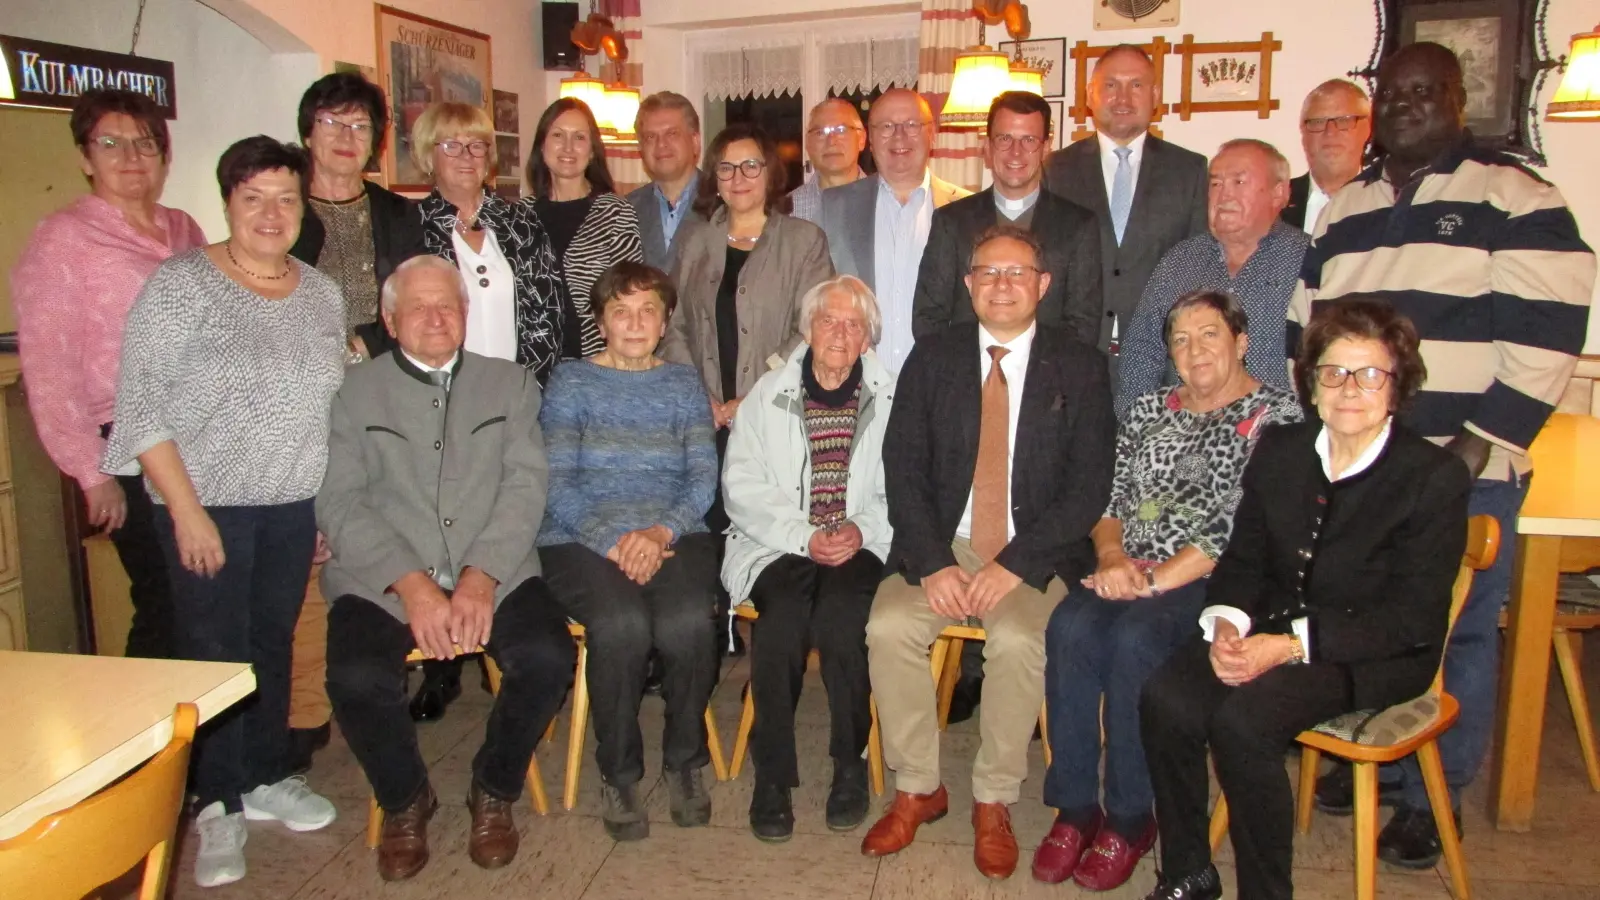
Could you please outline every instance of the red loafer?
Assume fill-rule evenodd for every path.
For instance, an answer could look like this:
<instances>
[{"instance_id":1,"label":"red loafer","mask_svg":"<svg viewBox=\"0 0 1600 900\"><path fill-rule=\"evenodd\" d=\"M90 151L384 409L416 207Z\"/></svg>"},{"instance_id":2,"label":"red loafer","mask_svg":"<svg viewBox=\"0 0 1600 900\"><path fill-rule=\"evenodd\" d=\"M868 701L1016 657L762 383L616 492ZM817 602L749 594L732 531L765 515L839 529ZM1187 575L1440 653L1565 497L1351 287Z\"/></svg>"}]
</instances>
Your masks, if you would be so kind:
<instances>
[{"instance_id":1,"label":"red loafer","mask_svg":"<svg viewBox=\"0 0 1600 900\"><path fill-rule=\"evenodd\" d=\"M1156 822L1152 819L1142 833L1131 841L1107 829L1101 829L1075 871L1073 877L1076 884L1088 890L1097 891L1109 891L1121 886L1130 878L1138 862L1154 845L1157 834Z\"/></svg>"},{"instance_id":2,"label":"red loafer","mask_svg":"<svg viewBox=\"0 0 1600 900\"><path fill-rule=\"evenodd\" d=\"M1086 849L1100 831L1104 821L1103 812L1096 810L1092 823L1083 828L1057 821L1035 851L1032 866L1032 874L1035 880L1049 884L1059 884L1072 877Z\"/></svg>"}]
</instances>

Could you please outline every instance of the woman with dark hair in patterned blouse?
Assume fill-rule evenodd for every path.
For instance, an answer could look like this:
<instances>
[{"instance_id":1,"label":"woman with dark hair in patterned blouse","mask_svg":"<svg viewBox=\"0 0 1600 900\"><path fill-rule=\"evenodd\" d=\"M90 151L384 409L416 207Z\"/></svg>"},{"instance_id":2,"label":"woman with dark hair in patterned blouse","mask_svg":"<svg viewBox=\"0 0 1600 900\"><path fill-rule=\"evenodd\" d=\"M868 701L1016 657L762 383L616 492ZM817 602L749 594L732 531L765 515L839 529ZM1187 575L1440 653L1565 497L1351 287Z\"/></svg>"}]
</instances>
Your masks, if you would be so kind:
<instances>
[{"instance_id":1,"label":"woman with dark hair in patterned blouse","mask_svg":"<svg viewBox=\"0 0 1600 900\"><path fill-rule=\"evenodd\" d=\"M1247 318L1238 300L1229 294L1199 290L1180 297L1166 317L1164 337L1181 384L1139 396L1119 428L1115 474L1109 507L1091 534L1097 557L1096 571L1072 589L1051 616L1046 635L1046 692L1053 759L1044 788L1044 802L1059 811L1056 823L1035 854L1033 870L1036 879L1056 884L1071 877L1088 890L1106 891L1124 883L1155 840L1154 801L1140 738L1138 704L1142 683L1194 629L1205 600L1205 580L1228 541L1245 464L1264 425L1302 420L1302 409L1292 392L1257 381L1245 368ZM1104 809L1100 797L1102 700L1105 755Z\"/></svg>"}]
</instances>

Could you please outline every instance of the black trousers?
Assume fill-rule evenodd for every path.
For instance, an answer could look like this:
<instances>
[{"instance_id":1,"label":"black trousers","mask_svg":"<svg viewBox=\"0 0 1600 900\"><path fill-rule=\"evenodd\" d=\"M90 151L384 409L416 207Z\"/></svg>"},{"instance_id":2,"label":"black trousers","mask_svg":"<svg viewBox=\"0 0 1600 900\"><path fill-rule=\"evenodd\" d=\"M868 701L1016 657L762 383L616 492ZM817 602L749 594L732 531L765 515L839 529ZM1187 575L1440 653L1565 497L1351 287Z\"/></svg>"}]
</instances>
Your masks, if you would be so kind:
<instances>
[{"instance_id":1,"label":"black trousers","mask_svg":"<svg viewBox=\"0 0 1600 900\"><path fill-rule=\"evenodd\" d=\"M242 810L241 794L287 777L288 717L293 635L308 582L316 532L312 499L285 504L205 508L219 532L225 556L225 565L212 577L197 575L181 567L171 517L165 506L155 507L154 521L170 575L175 616L174 651L180 659L251 663L256 680L256 693L209 722L195 742L191 790L199 797L198 809L220 800L230 813Z\"/></svg>"},{"instance_id":2,"label":"black trousers","mask_svg":"<svg viewBox=\"0 0 1600 900\"><path fill-rule=\"evenodd\" d=\"M1230 835L1235 852L1240 900L1273 900L1292 897L1293 797L1283 758L1298 732L1353 708L1348 677L1343 667L1325 663L1280 665L1241 687L1229 687L1216 678L1209 660L1210 645L1197 635L1182 647L1144 684L1140 707L1142 740L1153 786L1161 847L1161 869L1168 878L1180 878L1210 865L1207 757L1208 747L1230 809Z\"/></svg>"},{"instance_id":3,"label":"black trousers","mask_svg":"<svg viewBox=\"0 0 1600 900\"><path fill-rule=\"evenodd\" d=\"M838 567L822 565L807 557L788 554L766 566L752 587L750 599L760 615L752 624L750 688L756 708L750 747L757 778L784 788L798 787L794 713L801 694L807 657L813 648L819 651L822 681L829 699L831 732L829 754L836 761L859 760L870 731L870 689L865 630L875 592L883 576L883 562L865 549Z\"/></svg>"},{"instance_id":4,"label":"black trousers","mask_svg":"<svg viewBox=\"0 0 1600 900\"><path fill-rule=\"evenodd\" d=\"M369 600L347 594L333 602L328 621L327 690L339 726L369 781L380 806L390 812L400 811L414 801L429 780L407 704L405 658L416 644L409 626ZM482 744L473 761L473 782L490 795L510 802L520 795L531 757L545 729L562 704L575 662L575 648L562 611L541 579L528 578L500 603L494 614L490 638L485 649L501 670L502 678Z\"/></svg>"},{"instance_id":5,"label":"black trousers","mask_svg":"<svg viewBox=\"0 0 1600 900\"><path fill-rule=\"evenodd\" d=\"M637 783L644 775L643 744L638 718L652 647L663 663L662 695L666 705L662 764L669 770L704 767L710 759L703 716L718 673L713 621L716 611L717 555L715 541L708 533L680 537L673 546L675 552L647 584L640 586L627 578L617 564L575 542L540 548L546 581L567 615L587 628L588 663L587 674L599 770L607 783L622 786Z\"/></svg>"}]
</instances>

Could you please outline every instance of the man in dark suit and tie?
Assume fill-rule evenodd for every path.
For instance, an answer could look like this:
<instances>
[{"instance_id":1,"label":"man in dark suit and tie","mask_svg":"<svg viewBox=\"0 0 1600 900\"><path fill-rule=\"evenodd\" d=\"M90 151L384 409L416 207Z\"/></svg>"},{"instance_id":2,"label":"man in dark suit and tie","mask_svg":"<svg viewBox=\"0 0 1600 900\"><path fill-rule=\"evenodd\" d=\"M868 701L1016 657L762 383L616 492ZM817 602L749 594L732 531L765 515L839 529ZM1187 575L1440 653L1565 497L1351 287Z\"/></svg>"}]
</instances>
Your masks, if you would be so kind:
<instances>
[{"instance_id":1,"label":"man in dark suit and tie","mask_svg":"<svg viewBox=\"0 0 1600 900\"><path fill-rule=\"evenodd\" d=\"M627 198L637 214L646 265L670 272L683 234L706 220L692 210L698 186L698 165L701 153L700 123L695 109L686 97L671 91L660 91L642 100L635 122L640 148L640 160L651 182L630 192Z\"/></svg>"},{"instance_id":2,"label":"man in dark suit and tie","mask_svg":"<svg viewBox=\"0 0 1600 900\"><path fill-rule=\"evenodd\" d=\"M1091 347L1098 341L1101 311L1100 230L1094 214L1077 204L1042 189L1044 156L1051 134L1051 109L1044 99L1030 92L1010 91L999 94L989 109L984 158L993 175L993 187L951 203L934 212L928 245L922 257L914 300L913 332L918 339L942 331L952 324L976 321L965 280L968 251L978 235L997 224L1013 224L1034 233L1044 250L1040 266L1049 277L1049 287L1040 302L1037 317L1042 324L1063 328Z\"/></svg>"},{"instance_id":3,"label":"man in dark suit and tie","mask_svg":"<svg viewBox=\"0 0 1600 900\"><path fill-rule=\"evenodd\" d=\"M1046 167L1046 188L1095 212L1100 218L1104 307L1099 332L1099 346L1115 355L1116 345L1154 268L1167 250L1184 238L1207 231L1207 159L1147 133L1156 106L1156 72L1148 53L1135 45L1119 45L1101 56L1090 79L1088 97L1097 133L1051 155ZM1116 378L1116 360L1112 361L1112 376Z\"/></svg>"},{"instance_id":4,"label":"man in dark suit and tie","mask_svg":"<svg viewBox=\"0 0 1600 900\"><path fill-rule=\"evenodd\" d=\"M1283 222L1313 235L1320 214L1332 196L1361 171L1363 158L1372 130L1370 99L1358 85L1343 79L1331 79L1312 89L1303 104L1299 128L1309 171L1290 181L1289 201L1281 215Z\"/></svg>"},{"instance_id":5,"label":"man in dark suit and tie","mask_svg":"<svg viewBox=\"0 0 1600 900\"><path fill-rule=\"evenodd\" d=\"M887 763L896 773L895 800L862 841L864 855L893 855L911 843L919 826L948 812L948 795L941 783L935 687L928 675L930 649L943 627L966 620L980 621L987 633L980 741L972 777L975 866L987 877L1003 880L1014 872L1019 850L1008 818L1028 769L1027 751L1043 698L1044 627L1070 580L1080 578L1094 566L1088 534L1104 513L1112 478L1115 430L1105 358L1061 329L1035 320L1040 298L1051 288L1035 235L1008 223L981 234L971 255L967 282L977 320L917 340L903 370L885 439L884 472L893 542L867 626L869 668Z\"/></svg>"}]
</instances>

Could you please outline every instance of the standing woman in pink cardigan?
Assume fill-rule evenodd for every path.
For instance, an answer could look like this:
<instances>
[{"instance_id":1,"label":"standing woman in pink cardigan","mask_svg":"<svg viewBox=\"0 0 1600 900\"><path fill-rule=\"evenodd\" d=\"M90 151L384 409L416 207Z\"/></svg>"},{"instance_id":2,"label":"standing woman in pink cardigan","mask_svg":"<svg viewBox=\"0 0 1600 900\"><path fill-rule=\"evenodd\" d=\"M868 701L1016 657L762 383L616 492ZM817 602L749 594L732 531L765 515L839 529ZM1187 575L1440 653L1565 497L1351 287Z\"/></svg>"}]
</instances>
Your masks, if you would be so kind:
<instances>
[{"instance_id":1,"label":"standing woman in pink cardigan","mask_svg":"<svg viewBox=\"0 0 1600 900\"><path fill-rule=\"evenodd\" d=\"M41 442L57 466L75 481L84 500L87 522L108 533L130 578L134 614L126 651L128 656L165 658L171 654L172 617L166 568L154 528L150 501L140 477L115 477L101 473L99 465L112 418L126 316L147 279L166 258L207 244L201 229L187 213L158 205L171 157L170 138L162 113L146 95L128 91L97 89L83 93L70 115L70 129L93 192L45 218L36 228L11 276L22 366L30 408Z\"/></svg>"}]
</instances>

